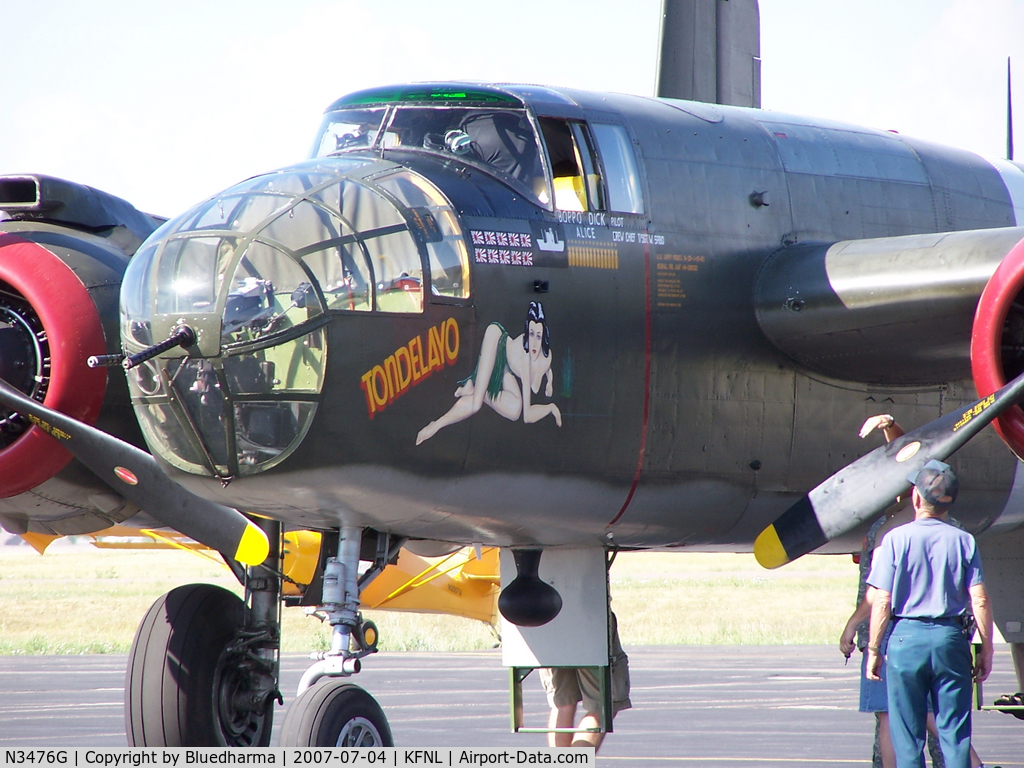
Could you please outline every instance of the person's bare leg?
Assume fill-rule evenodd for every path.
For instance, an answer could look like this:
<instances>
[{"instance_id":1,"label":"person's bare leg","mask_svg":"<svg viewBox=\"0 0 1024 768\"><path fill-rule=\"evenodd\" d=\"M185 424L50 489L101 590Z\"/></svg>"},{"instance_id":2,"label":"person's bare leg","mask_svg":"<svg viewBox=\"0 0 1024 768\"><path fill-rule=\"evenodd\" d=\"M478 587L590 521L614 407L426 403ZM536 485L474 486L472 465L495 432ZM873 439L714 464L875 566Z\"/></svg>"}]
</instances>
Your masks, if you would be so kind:
<instances>
[{"instance_id":1,"label":"person's bare leg","mask_svg":"<svg viewBox=\"0 0 1024 768\"><path fill-rule=\"evenodd\" d=\"M896 758L889 727L889 720L887 712L877 712L876 717L878 721L879 742L883 768L896 768Z\"/></svg>"},{"instance_id":2,"label":"person's bare leg","mask_svg":"<svg viewBox=\"0 0 1024 768\"><path fill-rule=\"evenodd\" d=\"M576 704L552 708L549 717L548 728L572 728L574 724L576 708ZM548 747L572 747L573 734L568 732L559 733L548 732Z\"/></svg>"},{"instance_id":3,"label":"person's bare leg","mask_svg":"<svg viewBox=\"0 0 1024 768\"><path fill-rule=\"evenodd\" d=\"M880 724L878 719L876 716L872 752L871 762L872 768L883 768L880 746Z\"/></svg>"},{"instance_id":4,"label":"person's bare leg","mask_svg":"<svg viewBox=\"0 0 1024 768\"><path fill-rule=\"evenodd\" d=\"M936 734L926 731L926 741L925 750L926 754L931 760L931 764L932 768L945 768L945 760L941 750L941 745Z\"/></svg>"},{"instance_id":5,"label":"person's bare leg","mask_svg":"<svg viewBox=\"0 0 1024 768\"><path fill-rule=\"evenodd\" d=\"M936 759L940 761L937 765L945 766L945 761L941 751L941 743L939 743L937 726L933 712L929 711L926 717L926 751L931 754L933 766L937 764Z\"/></svg>"},{"instance_id":6,"label":"person's bare leg","mask_svg":"<svg viewBox=\"0 0 1024 768\"><path fill-rule=\"evenodd\" d=\"M603 741L605 734L602 732L594 732L582 731L573 735L571 747L594 747L596 752L600 747ZM579 724L579 729L598 728L600 725L600 720L597 713L587 712Z\"/></svg>"}]
</instances>

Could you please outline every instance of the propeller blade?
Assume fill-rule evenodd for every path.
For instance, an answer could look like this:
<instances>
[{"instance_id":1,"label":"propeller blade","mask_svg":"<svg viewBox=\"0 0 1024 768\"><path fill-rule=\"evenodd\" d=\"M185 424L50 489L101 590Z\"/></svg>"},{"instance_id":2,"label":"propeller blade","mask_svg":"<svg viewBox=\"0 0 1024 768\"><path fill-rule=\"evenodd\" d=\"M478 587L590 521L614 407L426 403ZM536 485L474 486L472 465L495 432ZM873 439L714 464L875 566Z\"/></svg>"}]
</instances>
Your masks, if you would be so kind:
<instances>
[{"instance_id":1,"label":"propeller blade","mask_svg":"<svg viewBox=\"0 0 1024 768\"><path fill-rule=\"evenodd\" d=\"M151 455L102 431L46 407L24 395L0 378L0 403L18 412L55 439L81 462L123 496L163 523L211 548L229 555L247 565L259 565L266 559L270 546L265 534L238 511L196 496L169 478Z\"/></svg>"},{"instance_id":2,"label":"propeller blade","mask_svg":"<svg viewBox=\"0 0 1024 768\"><path fill-rule=\"evenodd\" d=\"M808 493L759 534L754 545L755 558L764 568L777 568L817 548L880 513L909 488L907 476L933 459L944 460L965 444L993 420L1024 397L1024 373L995 393L911 431L863 456L827 479Z\"/></svg>"}]
</instances>

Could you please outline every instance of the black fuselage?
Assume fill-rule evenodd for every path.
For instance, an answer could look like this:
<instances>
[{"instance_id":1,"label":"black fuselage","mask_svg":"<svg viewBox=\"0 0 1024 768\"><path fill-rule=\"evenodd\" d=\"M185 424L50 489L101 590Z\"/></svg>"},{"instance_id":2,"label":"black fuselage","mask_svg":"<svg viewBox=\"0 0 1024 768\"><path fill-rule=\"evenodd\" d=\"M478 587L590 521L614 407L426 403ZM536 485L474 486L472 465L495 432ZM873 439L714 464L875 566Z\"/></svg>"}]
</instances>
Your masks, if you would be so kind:
<instances>
[{"instance_id":1,"label":"black fuselage","mask_svg":"<svg viewBox=\"0 0 1024 768\"><path fill-rule=\"evenodd\" d=\"M883 369L841 380L797 365L763 335L755 313L756 280L764 262L782 250L808 244L1015 225L1014 205L998 170L976 156L881 132L759 111L627 96L522 88L492 89L520 100L545 139L547 173L557 175L555 139L564 125L592 136L613 125L629 139L640 189L632 191L635 211L615 210L613 158L595 149L594 172L606 193L579 194L581 210L555 210L509 178L463 156L399 144L345 149L337 156L409 169L437 186L458 216L469 262L469 297L438 295L424 279L422 312L325 310L326 364L315 416L298 446L276 466L223 483L194 473L171 470L182 483L231 505L280 517L291 525L323 527L360 523L414 537L502 545L615 543L634 547L705 546L742 549L797 496L872 447L856 435L865 416L889 410L914 427L974 398L961 366L942 379L908 386L885 382ZM958 515L975 528L999 513L1006 502L1017 462L994 435L982 435L954 461L964 480ZM424 428L453 409L481 364L483 349L500 347L505 359L494 389L470 415L444 425L417 444ZM531 303L540 305L549 345L531 365L546 372L530 389L531 406L557 406L562 425L548 410L531 422L524 402L514 418L495 405L523 399L524 373ZM419 233L425 275L431 271L423 245L431 235ZM382 96L360 104L403 105Z\"/></svg>"}]
</instances>

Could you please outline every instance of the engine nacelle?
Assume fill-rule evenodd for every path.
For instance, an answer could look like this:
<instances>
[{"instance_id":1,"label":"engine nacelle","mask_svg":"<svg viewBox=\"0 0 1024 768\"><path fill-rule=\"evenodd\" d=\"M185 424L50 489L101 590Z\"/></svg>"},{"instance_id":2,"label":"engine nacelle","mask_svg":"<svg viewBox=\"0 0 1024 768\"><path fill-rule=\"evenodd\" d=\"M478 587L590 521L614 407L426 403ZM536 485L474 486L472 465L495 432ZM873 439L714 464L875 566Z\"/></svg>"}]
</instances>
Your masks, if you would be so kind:
<instances>
[{"instance_id":1,"label":"engine nacelle","mask_svg":"<svg viewBox=\"0 0 1024 768\"><path fill-rule=\"evenodd\" d=\"M0 378L51 408L110 430L137 434L122 380L108 392L107 370L87 367L88 356L119 352L118 302L121 279L132 253L160 222L139 212L124 201L91 188L43 176L0 176ZM11 530L32 529L28 520L75 517L79 509L110 507L108 488L78 465L68 466L72 458L44 428L0 407L0 518ZM103 518L45 527L55 533L76 533L110 524ZM49 482L51 490L24 500L18 497Z\"/></svg>"},{"instance_id":2,"label":"engine nacelle","mask_svg":"<svg viewBox=\"0 0 1024 768\"><path fill-rule=\"evenodd\" d=\"M980 398L993 393L1024 370L1024 228L1018 227L840 242L832 244L802 244L785 247L766 261L755 286L755 309L761 329L772 343L804 368L835 378L884 386L927 385L972 378ZM993 423L999 435L1018 457L1024 459L1024 409L1015 405Z\"/></svg>"},{"instance_id":3,"label":"engine nacelle","mask_svg":"<svg viewBox=\"0 0 1024 768\"><path fill-rule=\"evenodd\" d=\"M755 286L755 308L759 326L771 342L801 366L832 378L885 386L916 386L968 379L972 374L971 331L979 296L1007 253L1024 235L1024 228L1004 228L838 242L833 244L802 244L785 247L766 261Z\"/></svg>"},{"instance_id":4,"label":"engine nacelle","mask_svg":"<svg viewBox=\"0 0 1024 768\"><path fill-rule=\"evenodd\" d=\"M971 360L973 377L979 397L985 397L1003 386L1024 371L1024 275L1024 239L1011 249L996 269L981 295L975 316L971 341ZM1014 405L994 421L995 430L1018 457L1024 459L1024 412L1019 405Z\"/></svg>"}]
</instances>

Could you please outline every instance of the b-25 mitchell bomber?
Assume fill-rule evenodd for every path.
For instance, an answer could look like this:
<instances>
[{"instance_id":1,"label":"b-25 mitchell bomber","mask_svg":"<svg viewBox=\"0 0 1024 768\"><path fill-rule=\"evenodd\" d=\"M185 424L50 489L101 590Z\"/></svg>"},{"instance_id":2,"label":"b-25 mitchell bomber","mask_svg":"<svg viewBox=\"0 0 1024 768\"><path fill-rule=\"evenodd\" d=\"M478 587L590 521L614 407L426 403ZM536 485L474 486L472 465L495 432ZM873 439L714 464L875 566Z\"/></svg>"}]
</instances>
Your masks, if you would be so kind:
<instances>
[{"instance_id":1,"label":"b-25 mitchell bomber","mask_svg":"<svg viewBox=\"0 0 1024 768\"><path fill-rule=\"evenodd\" d=\"M856 551L866 526L906 488L905 475L931 458L949 458L962 482L956 516L980 538L998 626L1010 642L1024 642L1024 507L1017 455L1024 455L1024 412L1018 408L1024 359L1024 169L888 132L740 107L536 86L451 82L382 87L345 96L329 106L308 160L246 180L162 224L99 192L35 175L0 178L0 298L0 401L4 406L0 522L14 533L45 535L86 532L144 513L222 552L246 587L246 601L207 585L180 587L158 601L143 620L133 645L126 687L126 724L134 745L266 745L277 693L282 536L299 528L324 532L318 567L301 600L324 610L334 630L332 648L308 670L281 732L286 744L390 745L387 718L369 694L349 681L377 643L359 612L359 591L408 543L430 552L477 544L505 549L501 607L510 667L607 664L607 556L621 549L753 550L771 568L809 551ZM918 428L867 456L856 427L881 409ZM126 380L103 363L124 364Z\"/></svg>"}]
</instances>

